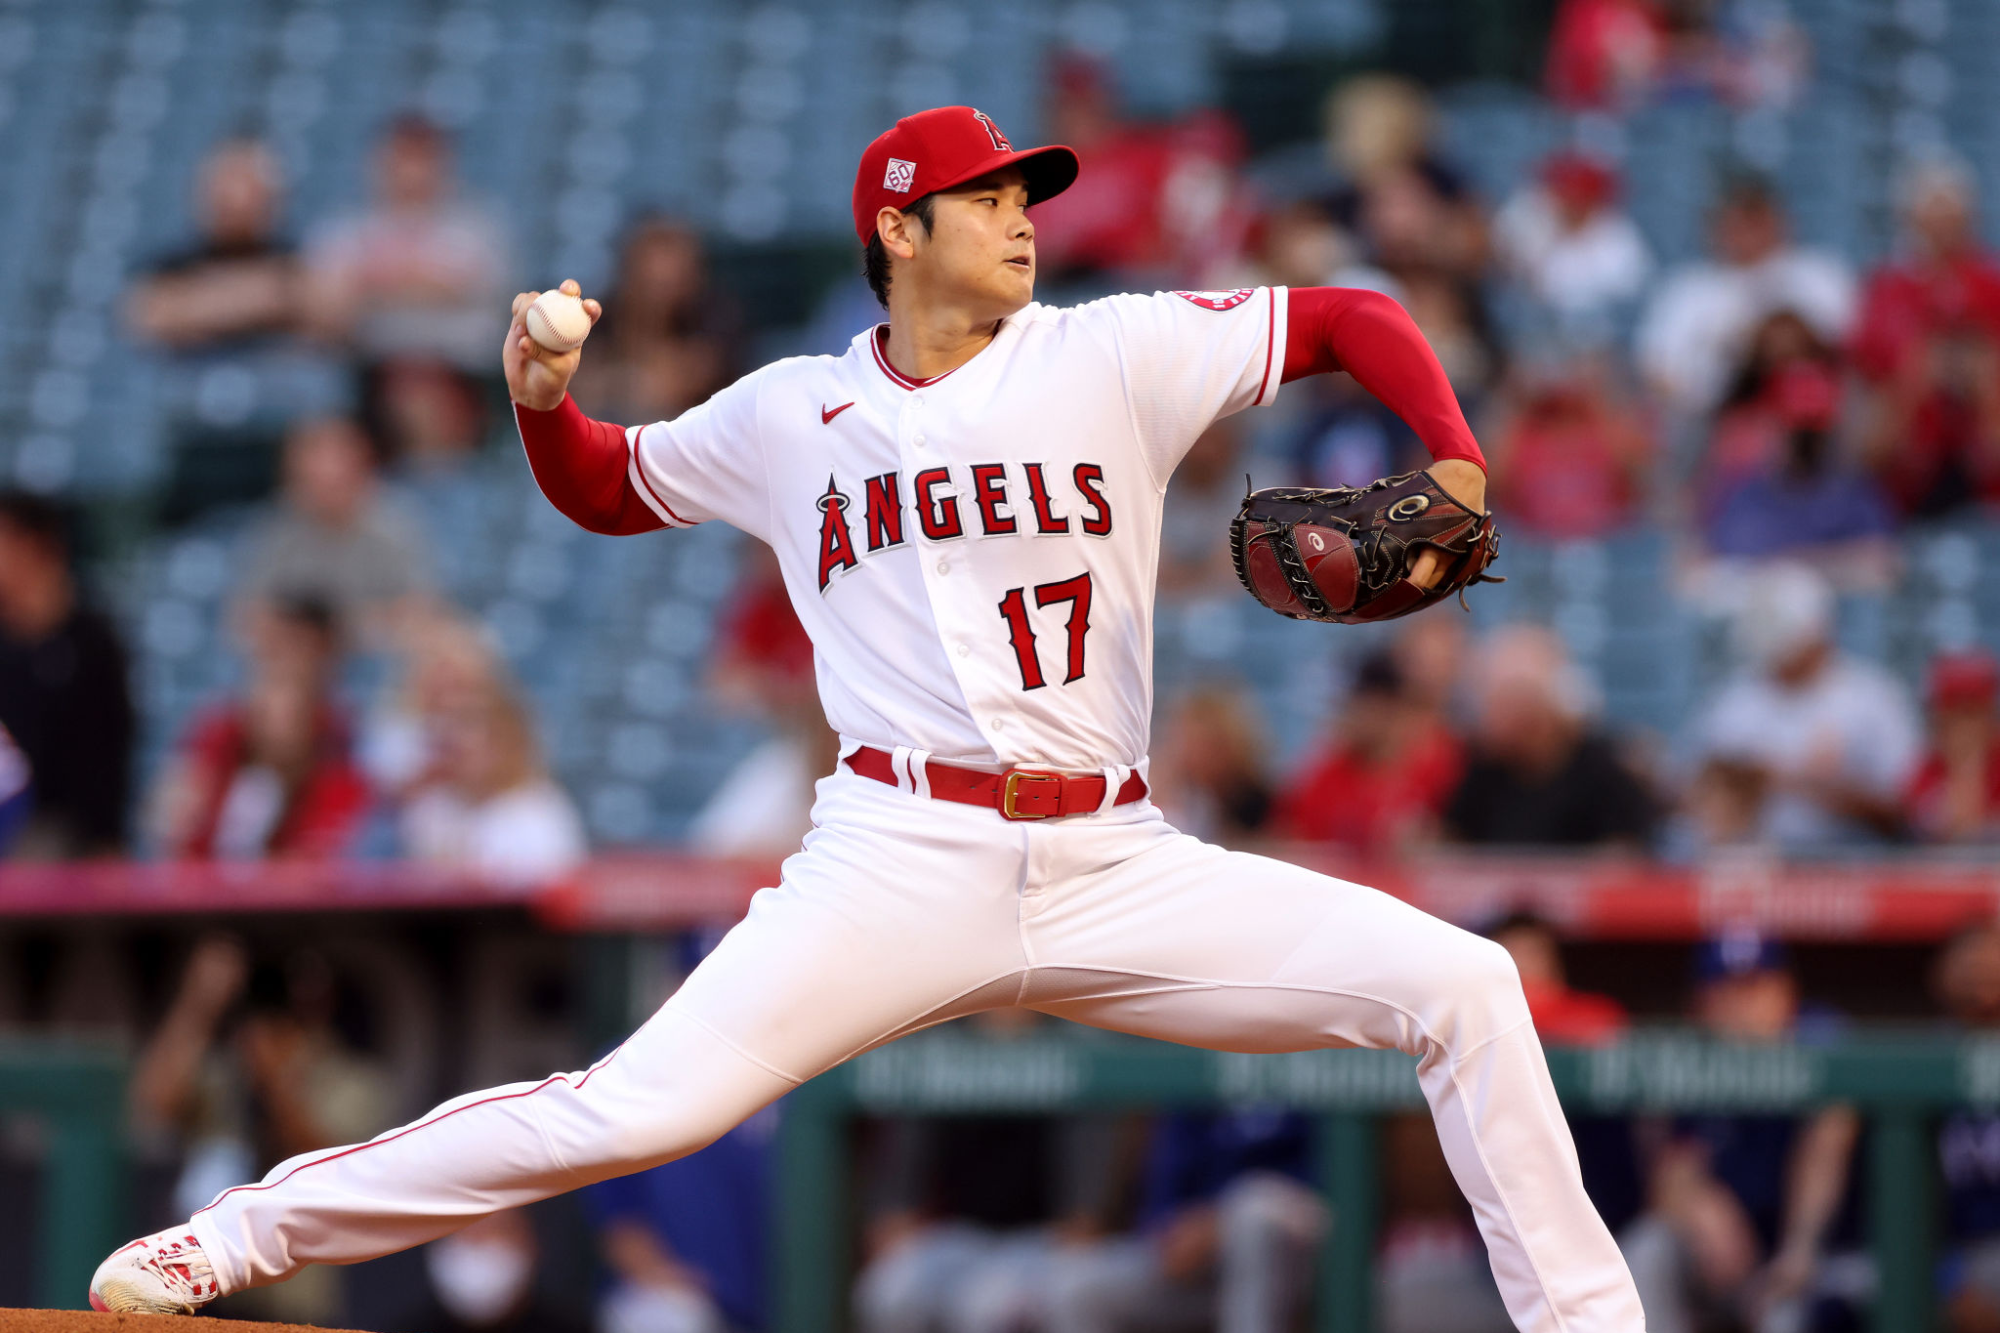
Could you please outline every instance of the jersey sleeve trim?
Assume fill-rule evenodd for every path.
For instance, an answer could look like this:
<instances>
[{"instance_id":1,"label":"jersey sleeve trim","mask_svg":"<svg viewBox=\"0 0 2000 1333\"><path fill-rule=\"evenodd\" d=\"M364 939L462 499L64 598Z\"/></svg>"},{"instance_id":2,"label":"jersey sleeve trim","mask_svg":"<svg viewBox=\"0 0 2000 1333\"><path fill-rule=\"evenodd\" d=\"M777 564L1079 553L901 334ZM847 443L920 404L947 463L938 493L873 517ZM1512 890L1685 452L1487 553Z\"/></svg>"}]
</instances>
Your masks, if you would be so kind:
<instances>
[{"instance_id":1,"label":"jersey sleeve trim","mask_svg":"<svg viewBox=\"0 0 2000 1333\"><path fill-rule=\"evenodd\" d=\"M639 454L638 444L645 427L632 427L627 430L628 473L641 498L662 521L673 527L691 527L697 524L679 516L661 497L647 476Z\"/></svg>"},{"instance_id":2,"label":"jersey sleeve trim","mask_svg":"<svg viewBox=\"0 0 2000 1333\"><path fill-rule=\"evenodd\" d=\"M1285 359L1277 350L1286 346L1288 335L1288 304L1287 287L1271 286L1265 289L1268 300L1268 324L1265 363L1257 397L1253 400L1252 407L1274 403L1283 378Z\"/></svg>"}]
</instances>

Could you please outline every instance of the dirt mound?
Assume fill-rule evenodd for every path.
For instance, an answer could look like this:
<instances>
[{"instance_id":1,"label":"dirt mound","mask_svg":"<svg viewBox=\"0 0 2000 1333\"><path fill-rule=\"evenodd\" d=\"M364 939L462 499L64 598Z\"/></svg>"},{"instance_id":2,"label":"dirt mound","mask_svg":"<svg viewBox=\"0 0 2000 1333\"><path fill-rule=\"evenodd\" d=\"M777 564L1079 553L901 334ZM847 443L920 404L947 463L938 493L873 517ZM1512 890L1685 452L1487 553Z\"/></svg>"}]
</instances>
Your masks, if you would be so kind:
<instances>
[{"instance_id":1,"label":"dirt mound","mask_svg":"<svg viewBox=\"0 0 2000 1333\"><path fill-rule=\"evenodd\" d=\"M87 1311L19 1309L0 1309L0 1333L172 1333L329 1333L291 1324L259 1323L198 1317L99 1313Z\"/></svg>"}]
</instances>

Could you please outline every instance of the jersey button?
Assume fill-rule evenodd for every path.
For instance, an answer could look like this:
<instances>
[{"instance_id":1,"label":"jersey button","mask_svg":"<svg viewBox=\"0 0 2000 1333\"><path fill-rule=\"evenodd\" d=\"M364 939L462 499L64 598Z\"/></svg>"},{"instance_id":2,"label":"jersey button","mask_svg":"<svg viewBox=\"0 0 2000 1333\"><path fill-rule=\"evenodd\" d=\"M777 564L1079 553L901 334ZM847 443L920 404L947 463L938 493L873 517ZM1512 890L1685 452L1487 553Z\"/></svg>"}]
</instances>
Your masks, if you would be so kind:
<instances>
[{"instance_id":1,"label":"jersey button","mask_svg":"<svg viewBox=\"0 0 2000 1333\"><path fill-rule=\"evenodd\" d=\"M920 432L913 436L913 446L920 448L924 447L926 443L926 436Z\"/></svg>"},{"instance_id":2,"label":"jersey button","mask_svg":"<svg viewBox=\"0 0 2000 1333\"><path fill-rule=\"evenodd\" d=\"M962 658L969 656L971 650L968 644L960 643L956 647L957 654Z\"/></svg>"},{"instance_id":3,"label":"jersey button","mask_svg":"<svg viewBox=\"0 0 2000 1333\"><path fill-rule=\"evenodd\" d=\"M1003 729L1005 725L1005 719L997 717L991 720L991 729L997 732Z\"/></svg>"},{"instance_id":4,"label":"jersey button","mask_svg":"<svg viewBox=\"0 0 2000 1333\"><path fill-rule=\"evenodd\" d=\"M939 575L948 575L951 567L949 560L940 560L935 567Z\"/></svg>"}]
</instances>

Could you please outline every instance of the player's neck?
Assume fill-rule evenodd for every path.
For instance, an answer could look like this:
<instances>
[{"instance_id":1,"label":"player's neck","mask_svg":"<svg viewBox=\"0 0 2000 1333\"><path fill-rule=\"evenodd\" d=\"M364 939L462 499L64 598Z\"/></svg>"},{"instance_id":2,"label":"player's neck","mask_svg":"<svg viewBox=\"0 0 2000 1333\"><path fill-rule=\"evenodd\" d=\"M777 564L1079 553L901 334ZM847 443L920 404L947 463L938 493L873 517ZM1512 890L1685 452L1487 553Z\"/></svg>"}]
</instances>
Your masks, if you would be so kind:
<instances>
[{"instance_id":1,"label":"player's neck","mask_svg":"<svg viewBox=\"0 0 2000 1333\"><path fill-rule=\"evenodd\" d=\"M977 356L996 336L1003 320L991 316L990 310L976 313L914 299L897 301L892 287L886 356L893 369L912 380L928 380L951 372Z\"/></svg>"}]
</instances>

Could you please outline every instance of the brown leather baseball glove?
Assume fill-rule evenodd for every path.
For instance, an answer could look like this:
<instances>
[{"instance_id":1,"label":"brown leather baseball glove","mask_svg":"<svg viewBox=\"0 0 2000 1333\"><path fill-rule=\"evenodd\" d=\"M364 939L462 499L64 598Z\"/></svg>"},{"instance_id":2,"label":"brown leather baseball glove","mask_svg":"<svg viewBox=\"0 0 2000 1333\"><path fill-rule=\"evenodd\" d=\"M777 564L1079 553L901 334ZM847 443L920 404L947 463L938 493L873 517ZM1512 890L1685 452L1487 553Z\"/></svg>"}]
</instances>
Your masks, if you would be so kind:
<instances>
[{"instance_id":1,"label":"brown leather baseball glove","mask_svg":"<svg viewBox=\"0 0 2000 1333\"><path fill-rule=\"evenodd\" d=\"M1498 533L1490 515L1477 514L1442 490L1427 471L1383 479L1363 488L1269 488L1248 492L1229 532L1237 575L1254 598L1290 618L1340 623L1366 623L1395 618L1423 608L1477 583L1504 581L1484 572L1497 553ZM1410 578L1411 567L1423 549L1437 550L1444 558L1442 572L1433 585L1424 588Z\"/></svg>"}]
</instances>

